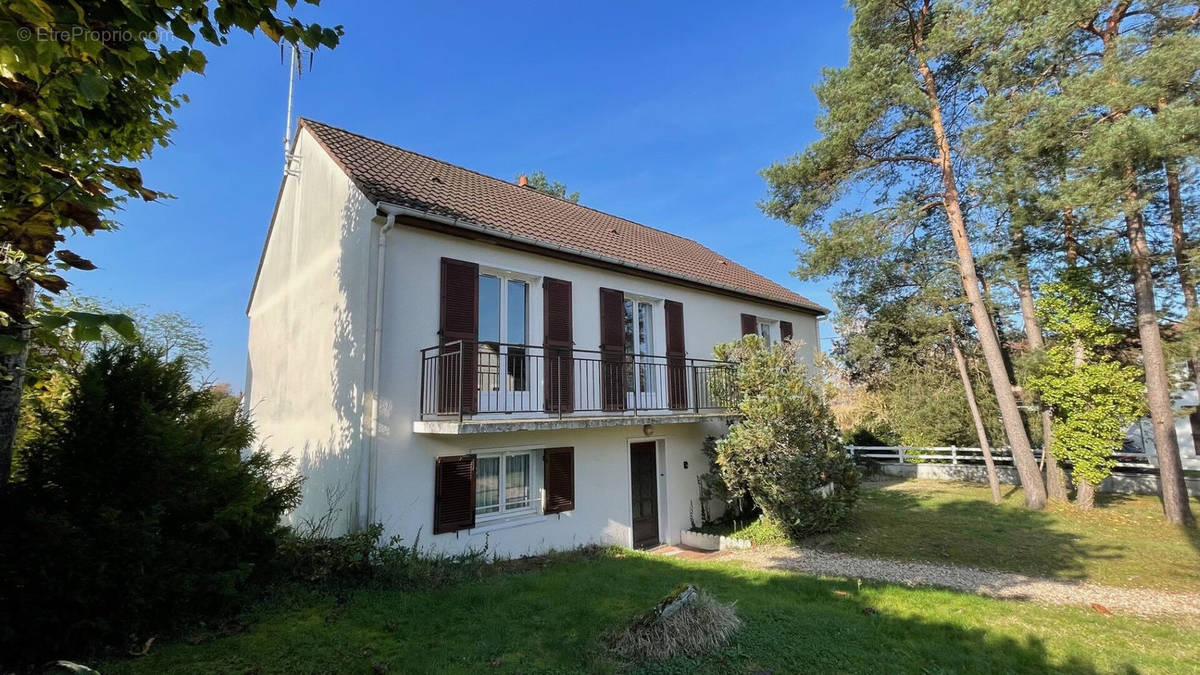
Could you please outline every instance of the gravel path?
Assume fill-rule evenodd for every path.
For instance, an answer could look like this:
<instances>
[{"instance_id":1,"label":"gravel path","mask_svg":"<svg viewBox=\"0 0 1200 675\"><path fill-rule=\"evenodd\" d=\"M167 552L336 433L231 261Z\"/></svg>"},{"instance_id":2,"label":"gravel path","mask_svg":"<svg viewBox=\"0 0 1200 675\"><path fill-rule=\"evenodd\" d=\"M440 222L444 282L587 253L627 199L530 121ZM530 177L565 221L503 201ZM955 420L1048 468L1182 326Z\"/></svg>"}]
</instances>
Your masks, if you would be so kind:
<instances>
[{"instance_id":1,"label":"gravel path","mask_svg":"<svg viewBox=\"0 0 1200 675\"><path fill-rule=\"evenodd\" d=\"M1091 606L1094 602L1115 613L1128 613L1146 616L1175 615L1200 615L1200 593L1174 593L1149 589L1121 588L1024 576L1019 574L964 567L868 558L808 549L781 547L755 547L723 556L723 560L739 560L758 568L788 570L811 574L877 580L909 586L934 586L1005 599L1026 600L1050 604Z\"/></svg>"}]
</instances>

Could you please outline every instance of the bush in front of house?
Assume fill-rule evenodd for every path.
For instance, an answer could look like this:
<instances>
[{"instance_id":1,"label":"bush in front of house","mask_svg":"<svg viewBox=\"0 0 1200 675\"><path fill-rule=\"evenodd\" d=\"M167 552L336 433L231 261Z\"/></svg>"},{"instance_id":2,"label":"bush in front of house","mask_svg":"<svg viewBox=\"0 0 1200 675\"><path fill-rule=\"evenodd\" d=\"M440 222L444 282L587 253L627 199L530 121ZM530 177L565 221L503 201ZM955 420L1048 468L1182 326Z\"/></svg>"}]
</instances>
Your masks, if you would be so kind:
<instances>
[{"instance_id":1,"label":"bush in front of house","mask_svg":"<svg viewBox=\"0 0 1200 675\"><path fill-rule=\"evenodd\" d=\"M419 535L408 545L399 537L383 538L384 526L375 522L362 529L331 537L326 529L290 531L283 541L274 564L272 577L279 583L292 583L317 588L374 587L401 590L431 589L484 576L496 558L490 557L488 547L472 548L460 553L448 553L421 549Z\"/></svg>"},{"instance_id":2,"label":"bush in front of house","mask_svg":"<svg viewBox=\"0 0 1200 675\"><path fill-rule=\"evenodd\" d=\"M181 360L167 361L155 350L137 346L99 348L82 369L63 410L46 416L38 437L28 441L19 471L0 500L4 515L0 522L0 650L6 661L28 662L48 658L84 658L102 646L139 644L189 619L227 613L242 604L251 581L264 572L284 535L280 517L298 502L300 482L287 463L251 449L255 433L243 411L220 403L221 392L191 385L189 371Z\"/></svg>"},{"instance_id":3,"label":"bush in front of house","mask_svg":"<svg viewBox=\"0 0 1200 675\"><path fill-rule=\"evenodd\" d=\"M749 335L736 342L717 346L717 358L734 364L734 386L728 402L742 416L717 443L717 466L731 494L748 493L764 514L796 538L837 529L849 516L858 497L859 473L843 448L831 414L817 387L809 381L804 366L797 360L799 344L789 341L767 347L759 336Z\"/></svg>"}]
</instances>

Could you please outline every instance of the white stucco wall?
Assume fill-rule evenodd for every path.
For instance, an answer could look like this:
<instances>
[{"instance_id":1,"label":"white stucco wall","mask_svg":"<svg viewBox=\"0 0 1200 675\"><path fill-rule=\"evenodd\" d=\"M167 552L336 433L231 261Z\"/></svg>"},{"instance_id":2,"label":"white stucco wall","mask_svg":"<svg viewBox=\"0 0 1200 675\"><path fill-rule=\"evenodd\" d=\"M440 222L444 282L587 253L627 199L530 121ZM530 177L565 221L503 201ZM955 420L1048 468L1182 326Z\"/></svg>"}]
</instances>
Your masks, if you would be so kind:
<instances>
[{"instance_id":1,"label":"white stucco wall","mask_svg":"<svg viewBox=\"0 0 1200 675\"><path fill-rule=\"evenodd\" d=\"M818 332L816 317L801 312L523 252L491 244L407 227L397 227L388 237L382 342L384 358L380 376L380 432L376 461L374 518L410 542L420 530L422 542L446 551L482 546L486 536L489 549L512 555L595 542L629 545L631 512L628 442L644 439L642 427L450 436L412 434L412 423L419 413L420 349L438 344L440 259L444 256L495 268L572 281L574 337L577 349L599 348L599 288L608 287L643 296L682 302L687 356L711 359L713 345L740 337L740 313L793 322L794 338L806 344L804 357L810 364L815 354ZM575 446L576 511L512 528L432 535L435 457L526 446ZM708 468L700 449L704 437L723 431L712 424L656 425L651 437L660 439L660 533L664 541L677 542L679 530L688 528L690 511L700 520L696 477ZM542 334L542 292L539 280L529 284L529 342L540 344ZM655 352L664 354L665 323L660 307L654 313Z\"/></svg>"},{"instance_id":2,"label":"white stucco wall","mask_svg":"<svg viewBox=\"0 0 1200 675\"><path fill-rule=\"evenodd\" d=\"M446 551L487 548L491 552L511 557L592 543L632 546L629 443L650 440L658 441L660 537L665 541L677 542L679 530L690 527L690 513L700 522L697 476L708 469L700 449L705 433L700 424L656 425L650 436L644 436L641 427L613 427L605 429L486 434L467 436L425 436L385 443L379 459L377 517L389 534L398 534L410 543L420 534L422 545ZM432 535L435 456L474 453L510 448L537 448L574 446L575 480L575 509L571 512L511 523L479 527L450 534Z\"/></svg>"},{"instance_id":3,"label":"white stucco wall","mask_svg":"<svg viewBox=\"0 0 1200 675\"><path fill-rule=\"evenodd\" d=\"M246 401L262 443L274 453L294 456L297 469L306 476L303 505L290 516L294 522L319 517L328 510L327 494L339 494L336 529L343 529L357 516L356 497L360 472L365 375L368 364L368 300L372 278L370 261L374 209L306 130L299 131L295 148L299 176L287 177L268 237L257 280L248 308L249 328Z\"/></svg>"},{"instance_id":4,"label":"white stucco wall","mask_svg":"<svg viewBox=\"0 0 1200 675\"><path fill-rule=\"evenodd\" d=\"M436 345L439 316L440 258L444 256L529 275L529 343L542 343L542 277L572 281L575 348L599 348L599 287L616 288L629 294L683 303L687 357L711 359L713 345L740 337L740 313L793 324L794 338L806 344L804 359L811 364L818 342L817 320L812 315L764 303L746 301L680 284L653 280L401 225L387 234L380 332L377 435L372 439L371 414L379 221L374 208L304 129L297 138L299 176L286 179L248 311L250 327L246 400L263 442L273 453L293 455L306 479L303 505L291 516L294 523L322 517L333 494L338 512L333 534L369 521L383 522L387 533L447 552L483 547L508 556L593 543L631 544L629 442L654 439L658 444L660 538L670 543L700 515L696 477L708 469L700 448L705 436L723 432L720 422L656 425L648 437L641 426L451 436L413 433L419 409L420 349ZM575 447L575 510L570 513L440 535L432 535L435 457L521 447ZM661 303L654 312L655 353L665 354L665 323Z\"/></svg>"}]
</instances>

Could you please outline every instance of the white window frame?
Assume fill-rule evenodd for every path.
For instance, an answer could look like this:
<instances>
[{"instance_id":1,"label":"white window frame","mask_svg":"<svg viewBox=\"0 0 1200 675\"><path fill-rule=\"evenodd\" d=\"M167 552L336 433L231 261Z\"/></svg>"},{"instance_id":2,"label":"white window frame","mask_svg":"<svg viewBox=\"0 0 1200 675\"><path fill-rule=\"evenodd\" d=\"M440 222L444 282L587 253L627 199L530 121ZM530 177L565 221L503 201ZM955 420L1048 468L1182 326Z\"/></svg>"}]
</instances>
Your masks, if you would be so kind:
<instances>
[{"instance_id":1,"label":"white window frame","mask_svg":"<svg viewBox=\"0 0 1200 675\"><path fill-rule=\"evenodd\" d=\"M777 336L776 326L778 322L773 319L769 319L761 317L756 317L756 334L763 339L768 347L774 344L778 341ZM766 335L763 334L765 328Z\"/></svg>"},{"instance_id":2,"label":"white window frame","mask_svg":"<svg viewBox=\"0 0 1200 675\"><path fill-rule=\"evenodd\" d=\"M658 322L665 319L663 298L627 292L623 294L625 301L633 303L634 331L633 357L646 356L646 364L655 364L661 361L660 349L665 348L665 341L659 339ZM625 388L627 409L648 409L659 399L659 392L666 391L665 383L658 381L666 369L643 365L635 366L633 391L629 391L627 382L623 387ZM644 353L638 351L638 339L641 322L639 307L643 303L650 305L650 320L646 332L649 339L648 351Z\"/></svg>"},{"instance_id":3,"label":"white window frame","mask_svg":"<svg viewBox=\"0 0 1200 675\"><path fill-rule=\"evenodd\" d=\"M542 446L479 451L475 452L477 472L479 460L489 458L499 458L498 489L499 487L498 511L485 513L480 512L481 507L477 504L475 510L476 526L488 523L541 515L544 498L544 489L541 472ZM506 502L506 465L508 456L528 455L529 459L529 469L528 482L529 492L528 505L522 507L508 508Z\"/></svg>"},{"instance_id":4,"label":"white window frame","mask_svg":"<svg viewBox=\"0 0 1200 675\"><path fill-rule=\"evenodd\" d=\"M536 360L539 355L532 340L535 289L539 287L541 277L528 273L479 264L478 275L496 277L499 281L498 333L501 346L512 341L508 333L508 317L509 305L508 284L511 280L526 283L525 347L526 351L526 388L522 390L508 390L506 376L508 352L508 346L502 346L497 355L497 381L500 387L496 390L477 390L478 399L477 410L482 413L495 412L530 408L541 396L539 378L534 377Z\"/></svg>"}]
</instances>

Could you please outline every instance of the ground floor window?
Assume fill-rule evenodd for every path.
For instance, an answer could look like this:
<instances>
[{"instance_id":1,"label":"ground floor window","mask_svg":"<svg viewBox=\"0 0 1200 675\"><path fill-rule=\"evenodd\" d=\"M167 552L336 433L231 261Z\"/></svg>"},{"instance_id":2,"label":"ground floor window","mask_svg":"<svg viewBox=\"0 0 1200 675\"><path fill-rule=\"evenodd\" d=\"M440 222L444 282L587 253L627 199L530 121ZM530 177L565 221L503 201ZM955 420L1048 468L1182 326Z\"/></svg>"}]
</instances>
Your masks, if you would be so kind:
<instances>
[{"instance_id":1,"label":"ground floor window","mask_svg":"<svg viewBox=\"0 0 1200 675\"><path fill-rule=\"evenodd\" d=\"M533 479L533 450L523 450L478 455L476 462L476 514L480 519L534 512L537 502L532 491Z\"/></svg>"},{"instance_id":2,"label":"ground floor window","mask_svg":"<svg viewBox=\"0 0 1200 675\"><path fill-rule=\"evenodd\" d=\"M541 516L566 513L575 510L574 479L574 447L561 446L544 448L532 447L489 450L470 454L437 457L435 461L434 514L433 533L440 534L473 528L484 523L507 526L510 519L515 524L539 520Z\"/></svg>"}]
</instances>

